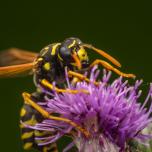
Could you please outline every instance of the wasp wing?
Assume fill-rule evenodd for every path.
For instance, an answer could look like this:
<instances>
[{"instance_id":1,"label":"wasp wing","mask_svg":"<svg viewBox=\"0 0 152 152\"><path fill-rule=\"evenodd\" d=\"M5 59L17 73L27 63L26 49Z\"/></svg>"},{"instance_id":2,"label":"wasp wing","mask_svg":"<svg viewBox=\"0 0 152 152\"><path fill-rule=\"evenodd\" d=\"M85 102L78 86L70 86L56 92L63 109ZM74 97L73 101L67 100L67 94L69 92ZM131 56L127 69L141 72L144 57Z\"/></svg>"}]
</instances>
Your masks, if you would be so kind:
<instances>
[{"instance_id":1,"label":"wasp wing","mask_svg":"<svg viewBox=\"0 0 152 152\"><path fill-rule=\"evenodd\" d=\"M13 77L25 75L28 75L32 73L32 71L34 64L34 60L37 58L38 54L33 52L23 50L15 48L11 48L0 52L0 77Z\"/></svg>"},{"instance_id":2,"label":"wasp wing","mask_svg":"<svg viewBox=\"0 0 152 152\"><path fill-rule=\"evenodd\" d=\"M32 63L29 63L17 65L8 66L0 67L0 78L5 77L14 77L25 74L26 72L26 75L32 74L32 70L34 65L33 61Z\"/></svg>"},{"instance_id":3,"label":"wasp wing","mask_svg":"<svg viewBox=\"0 0 152 152\"><path fill-rule=\"evenodd\" d=\"M21 64L30 63L34 61L38 55L38 53L36 53L32 52L19 49L15 48L11 48L0 52L0 66L5 66L16 65Z\"/></svg>"}]
</instances>

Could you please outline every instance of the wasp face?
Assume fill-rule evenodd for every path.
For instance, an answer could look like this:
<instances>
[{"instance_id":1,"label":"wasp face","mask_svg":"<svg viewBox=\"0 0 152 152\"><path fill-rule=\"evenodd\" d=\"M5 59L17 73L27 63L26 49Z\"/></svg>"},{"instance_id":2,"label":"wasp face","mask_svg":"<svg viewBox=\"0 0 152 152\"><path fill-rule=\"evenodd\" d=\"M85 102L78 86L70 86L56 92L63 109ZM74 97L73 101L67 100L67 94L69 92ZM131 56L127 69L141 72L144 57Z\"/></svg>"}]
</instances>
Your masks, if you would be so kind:
<instances>
[{"instance_id":1,"label":"wasp face","mask_svg":"<svg viewBox=\"0 0 152 152\"><path fill-rule=\"evenodd\" d=\"M59 55L60 61L62 58L63 63L68 66L73 66L78 68L76 69L79 69L84 68L88 66L88 58L87 53L83 47L81 46L82 42L79 39L75 38L69 38L65 40L61 45L61 48L60 46L58 57Z\"/></svg>"},{"instance_id":2,"label":"wasp face","mask_svg":"<svg viewBox=\"0 0 152 152\"><path fill-rule=\"evenodd\" d=\"M82 68L84 68L88 67L89 63L88 61L89 61L87 53L85 49L81 46L80 46L79 50L78 48L76 52L79 59L82 65Z\"/></svg>"}]
</instances>

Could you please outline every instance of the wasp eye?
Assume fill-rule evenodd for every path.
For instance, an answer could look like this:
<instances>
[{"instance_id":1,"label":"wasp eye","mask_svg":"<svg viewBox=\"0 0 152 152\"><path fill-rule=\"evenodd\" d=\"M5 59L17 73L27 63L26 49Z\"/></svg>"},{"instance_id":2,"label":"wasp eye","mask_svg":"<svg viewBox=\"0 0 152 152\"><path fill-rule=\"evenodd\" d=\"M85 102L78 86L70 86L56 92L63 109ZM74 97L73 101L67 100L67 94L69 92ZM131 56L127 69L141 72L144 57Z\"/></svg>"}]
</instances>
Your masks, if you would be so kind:
<instances>
[{"instance_id":1,"label":"wasp eye","mask_svg":"<svg viewBox=\"0 0 152 152\"><path fill-rule=\"evenodd\" d=\"M59 52L60 54L63 58L66 57L70 56L70 50L69 49L65 47L61 47Z\"/></svg>"},{"instance_id":2,"label":"wasp eye","mask_svg":"<svg viewBox=\"0 0 152 152\"><path fill-rule=\"evenodd\" d=\"M72 60L71 54L72 54L71 50L65 46L62 46L59 50L59 56L63 59L66 64L67 62L67 64L71 62Z\"/></svg>"}]
</instances>

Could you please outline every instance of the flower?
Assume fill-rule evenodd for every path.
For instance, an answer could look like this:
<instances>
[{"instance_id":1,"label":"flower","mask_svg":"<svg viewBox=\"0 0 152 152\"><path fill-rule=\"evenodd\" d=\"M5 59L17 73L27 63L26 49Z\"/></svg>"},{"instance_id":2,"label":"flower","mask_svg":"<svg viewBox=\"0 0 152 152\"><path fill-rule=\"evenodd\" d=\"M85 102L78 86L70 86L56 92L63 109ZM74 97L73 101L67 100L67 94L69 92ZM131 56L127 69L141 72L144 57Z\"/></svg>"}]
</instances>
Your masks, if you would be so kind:
<instances>
[{"instance_id":1,"label":"flower","mask_svg":"<svg viewBox=\"0 0 152 152\"><path fill-rule=\"evenodd\" d=\"M129 85L127 80L124 83L122 77L119 78L110 83L109 80L111 73L104 70L102 80L100 80L98 86L93 83L97 78L100 72L94 67L90 75L90 83L86 83L85 81L77 83L76 86L72 86L68 80L68 89L73 89L77 90L84 89L89 91L89 95L82 92L75 94L66 93L60 94L54 91L54 98L51 99L47 97L45 99L47 104L44 108L48 111L69 119L83 127L87 129L90 135L87 139L79 130L77 130L72 126L64 122L60 121L51 120L47 119L33 127L34 129L39 130L51 131L53 132L50 136L44 137L39 137L35 139L44 141L38 144L43 145L48 144L54 142L64 135L66 134L70 134L73 140L73 142L77 147L79 151L88 152L123 152L127 147L127 143L132 139L139 140L142 142L146 140L151 138L151 136L142 134L142 130L149 124L152 122L150 115L152 111L152 106L151 102L148 110L145 106L152 97L152 85L150 85L150 90L143 104L139 103L139 98L141 94L139 87L141 85L142 81L137 80L134 85ZM45 92L45 89L42 90Z\"/></svg>"}]
</instances>

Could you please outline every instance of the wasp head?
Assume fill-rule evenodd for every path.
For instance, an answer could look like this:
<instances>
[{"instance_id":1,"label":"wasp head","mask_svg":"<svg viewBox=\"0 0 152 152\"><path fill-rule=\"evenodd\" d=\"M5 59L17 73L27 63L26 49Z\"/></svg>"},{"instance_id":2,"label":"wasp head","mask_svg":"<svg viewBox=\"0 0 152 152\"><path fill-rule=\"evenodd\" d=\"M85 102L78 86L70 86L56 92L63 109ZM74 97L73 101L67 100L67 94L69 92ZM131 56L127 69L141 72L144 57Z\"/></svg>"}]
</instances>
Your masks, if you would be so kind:
<instances>
[{"instance_id":1,"label":"wasp head","mask_svg":"<svg viewBox=\"0 0 152 152\"><path fill-rule=\"evenodd\" d=\"M63 65L69 66L73 66L78 68L76 69L80 69L79 70L88 66L88 57L87 53L83 47L84 46L81 46L82 43L80 39L76 38L69 38L67 39L62 43L60 49L59 48L58 58L65 64Z\"/></svg>"}]
</instances>

